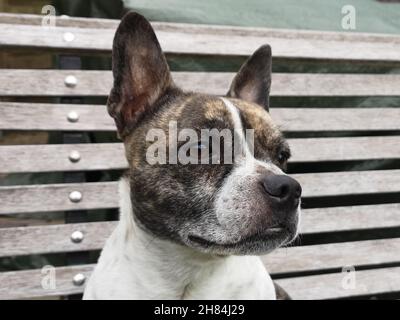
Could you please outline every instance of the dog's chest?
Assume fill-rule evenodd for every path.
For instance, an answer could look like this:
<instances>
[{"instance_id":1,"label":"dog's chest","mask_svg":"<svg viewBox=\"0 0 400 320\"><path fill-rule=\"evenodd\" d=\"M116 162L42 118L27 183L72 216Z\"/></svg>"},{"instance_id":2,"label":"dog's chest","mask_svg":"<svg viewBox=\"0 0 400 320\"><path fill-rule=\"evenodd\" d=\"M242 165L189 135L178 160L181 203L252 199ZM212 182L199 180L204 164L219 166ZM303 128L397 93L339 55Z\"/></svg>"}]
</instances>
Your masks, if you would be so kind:
<instances>
[{"instance_id":1,"label":"dog's chest","mask_svg":"<svg viewBox=\"0 0 400 320\"><path fill-rule=\"evenodd\" d=\"M176 253L169 261L166 256L156 255L147 256L143 251L140 255L133 255L129 258L124 254L112 246L106 246L85 291L84 299L199 299L203 300L214 299L256 299L267 300L276 298L274 286L270 277L259 258L254 256L231 256L216 262L203 264L194 268L187 265L189 259L180 260ZM113 243L109 240L108 244Z\"/></svg>"},{"instance_id":2,"label":"dog's chest","mask_svg":"<svg viewBox=\"0 0 400 320\"><path fill-rule=\"evenodd\" d=\"M232 256L224 263L206 268L197 275L186 289L183 299L247 299L251 300L256 299L268 300L276 298L274 286L272 280L262 264L261 260L257 257L238 257Z\"/></svg>"}]
</instances>

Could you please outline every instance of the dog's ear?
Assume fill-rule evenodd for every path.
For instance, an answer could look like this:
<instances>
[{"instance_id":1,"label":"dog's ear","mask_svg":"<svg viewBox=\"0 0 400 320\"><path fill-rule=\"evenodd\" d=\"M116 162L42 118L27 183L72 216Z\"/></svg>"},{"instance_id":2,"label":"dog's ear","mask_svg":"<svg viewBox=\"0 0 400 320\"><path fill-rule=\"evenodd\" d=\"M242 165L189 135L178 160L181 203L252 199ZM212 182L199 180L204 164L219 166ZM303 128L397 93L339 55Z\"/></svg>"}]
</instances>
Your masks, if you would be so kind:
<instances>
[{"instance_id":1,"label":"dog's ear","mask_svg":"<svg viewBox=\"0 0 400 320\"><path fill-rule=\"evenodd\" d=\"M233 81L227 95L229 97L237 98L256 103L264 107L268 112L269 108L269 95L271 83L271 70L272 62L271 47L268 45L264 45L257 49L254 53L242 66Z\"/></svg>"},{"instance_id":2,"label":"dog's ear","mask_svg":"<svg viewBox=\"0 0 400 320\"><path fill-rule=\"evenodd\" d=\"M113 117L116 123L119 135L123 140L129 132L142 118L147 113L151 113L156 101L166 93L168 89L174 86L166 59L162 51L153 29L149 22L142 16L133 12L129 12L122 20L116 32L113 44L112 65L114 80L113 87L109 96L107 105L109 114Z\"/></svg>"}]
</instances>

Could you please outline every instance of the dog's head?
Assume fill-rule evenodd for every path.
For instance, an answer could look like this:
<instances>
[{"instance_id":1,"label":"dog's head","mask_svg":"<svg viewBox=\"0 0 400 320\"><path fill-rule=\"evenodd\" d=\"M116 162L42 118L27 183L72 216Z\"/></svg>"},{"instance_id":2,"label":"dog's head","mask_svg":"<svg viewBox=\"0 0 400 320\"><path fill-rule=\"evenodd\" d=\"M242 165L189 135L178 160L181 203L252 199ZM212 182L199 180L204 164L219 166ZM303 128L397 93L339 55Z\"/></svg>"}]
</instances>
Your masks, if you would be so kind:
<instances>
[{"instance_id":1,"label":"dog's head","mask_svg":"<svg viewBox=\"0 0 400 320\"><path fill-rule=\"evenodd\" d=\"M290 154L289 148L281 133L273 123L268 111L271 76L271 51L269 46L262 46L246 61L234 79L225 98L181 91L174 83L166 60L151 26L145 18L135 13L129 13L122 21L116 33L113 49L113 65L114 85L109 97L108 106L109 113L115 120L119 134L124 142L129 166L128 177L131 190L131 200L135 218L139 225L156 236L174 241L201 251L216 254L262 254L293 240L297 233L301 188L297 182L283 173ZM214 129L222 138L217 145L202 133L206 129ZM188 154L197 161L180 161L180 156ZM255 139L245 139L245 132ZM180 132L188 128L192 134ZM153 161L154 157L165 161ZM198 133L197 140L192 135Z\"/></svg>"}]
</instances>

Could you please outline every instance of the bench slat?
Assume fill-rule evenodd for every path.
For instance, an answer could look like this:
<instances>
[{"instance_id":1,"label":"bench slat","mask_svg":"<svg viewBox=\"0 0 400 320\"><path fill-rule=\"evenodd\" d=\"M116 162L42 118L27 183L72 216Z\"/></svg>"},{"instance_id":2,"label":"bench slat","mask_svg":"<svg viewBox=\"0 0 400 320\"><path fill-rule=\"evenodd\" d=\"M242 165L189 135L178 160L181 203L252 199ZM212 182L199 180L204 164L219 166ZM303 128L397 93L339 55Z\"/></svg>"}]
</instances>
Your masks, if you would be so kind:
<instances>
[{"instance_id":1,"label":"bench slat","mask_svg":"<svg viewBox=\"0 0 400 320\"><path fill-rule=\"evenodd\" d=\"M31 212L73 210L107 208L116 208L118 204L117 182L101 182L97 183L91 183L55 184L22 186L0 187L0 214ZM69 194L74 191L79 191L82 195L82 200L75 203L69 200Z\"/></svg>"},{"instance_id":2,"label":"bench slat","mask_svg":"<svg viewBox=\"0 0 400 320\"><path fill-rule=\"evenodd\" d=\"M103 248L106 238L108 238L116 225L116 222L96 222L92 223L66 224L56 225L7 228L0 228L0 257L11 256L68 252L98 250ZM75 243L71 241L71 234L75 231L81 231L85 237L81 243Z\"/></svg>"},{"instance_id":3,"label":"bench slat","mask_svg":"<svg viewBox=\"0 0 400 320\"><path fill-rule=\"evenodd\" d=\"M277 273L337 268L348 263L359 265L395 262L400 262L400 239L367 241L288 248L281 249L276 252L266 256L264 260L270 272ZM104 243L114 229L117 222L102 222L40 226L5 228L0 229L0 257L24 255L97 250L103 248ZM330 217L328 212L324 209L320 209L319 216L314 218L312 222L315 226L325 225L325 230L334 231L353 226L346 221L353 216L342 214L335 218L336 223L326 226ZM358 212L361 217L361 223L353 228L358 229L363 225L362 220L367 221L364 225L373 228L378 227L372 223L377 219L365 213ZM400 215L398 210L396 214L393 207L390 221L377 223L388 227L389 223L400 225ZM73 243L69 237L75 231L82 231L85 240L79 243ZM315 230L309 221L301 231L309 233ZM383 210L376 205L376 214L381 214ZM368 255L368 251L374 252L373 258ZM307 210L303 213L307 218ZM310 224L311 228L307 229Z\"/></svg>"},{"instance_id":4,"label":"bench slat","mask_svg":"<svg viewBox=\"0 0 400 320\"><path fill-rule=\"evenodd\" d=\"M378 265L386 263L391 263L400 262L400 238L392 239L360 241L306 246L302 246L278 249L270 254L263 257L263 261L267 268L272 274L293 272L325 270L339 268L346 266L355 266Z\"/></svg>"},{"instance_id":5,"label":"bench slat","mask_svg":"<svg viewBox=\"0 0 400 320\"><path fill-rule=\"evenodd\" d=\"M400 267L387 268L359 271L356 272L356 286L352 289L344 289L342 285L344 277L343 273L337 273L282 279L276 281L291 295L293 299L326 299L341 298L371 294L379 294L389 292L398 292L400 289ZM79 266L61 267L55 268L57 279L57 284L56 289L43 289L42 284L43 277L48 274L39 269L9 272L0 273L0 281L2 285L0 288L0 299L18 299L38 297L45 297L83 293L84 286L75 286L72 281L75 274L82 273L88 278L93 270L94 265L81 265Z\"/></svg>"},{"instance_id":6,"label":"bench slat","mask_svg":"<svg viewBox=\"0 0 400 320\"><path fill-rule=\"evenodd\" d=\"M366 205L342 207L322 208L310 209L302 210L301 225L301 233L306 234L315 233L344 231L370 229L379 228L400 227L400 206L399 202L394 204Z\"/></svg>"},{"instance_id":7,"label":"bench slat","mask_svg":"<svg viewBox=\"0 0 400 320\"><path fill-rule=\"evenodd\" d=\"M83 209L114 208L118 207L117 182L100 182L98 183L65 184L0 187L0 214L21 213L48 211L77 210ZM297 174L291 175L302 183L304 197L316 197L346 195L353 195L383 193L391 193L400 191L400 170L379 170L375 171L360 171L325 173L317 173ZM71 202L68 197L71 191L80 191L83 196L82 200L77 203Z\"/></svg>"},{"instance_id":8,"label":"bench slat","mask_svg":"<svg viewBox=\"0 0 400 320\"><path fill-rule=\"evenodd\" d=\"M50 276L48 272L42 272L42 269L37 269L21 271L5 272L0 273L0 283L2 284L0 287L0 299L19 299L39 297L49 297L53 296L77 294L82 293L84 289L84 286L75 286L73 283L73 278L77 273L81 273L88 277L89 277L93 269L94 265L82 265L78 266L60 267L54 269L56 276L56 289L44 289L42 283L46 276Z\"/></svg>"},{"instance_id":9,"label":"bench slat","mask_svg":"<svg viewBox=\"0 0 400 320\"><path fill-rule=\"evenodd\" d=\"M38 172L67 171L105 170L126 169L128 165L125 156L123 143L109 143L85 144L37 145L7 146L0 146L0 161L3 165L0 169L0 173ZM74 162L69 159L70 154L74 151L79 152L80 158L79 162Z\"/></svg>"},{"instance_id":10,"label":"bench slat","mask_svg":"<svg viewBox=\"0 0 400 320\"><path fill-rule=\"evenodd\" d=\"M346 274L340 273L329 274L277 280L277 283L281 285L290 294L293 299L311 300L318 299L325 299L344 298L354 296L370 295L379 294L390 292L400 292L400 267L393 268L384 268L376 270L357 271L355 275L356 282L354 289L345 289L342 284L344 281Z\"/></svg>"},{"instance_id":11,"label":"bench slat","mask_svg":"<svg viewBox=\"0 0 400 320\"><path fill-rule=\"evenodd\" d=\"M303 193L304 197L322 197L327 196L352 195L383 193L400 192L400 170L378 170L374 171L356 171L342 172L294 174L293 177L299 180L303 187Z\"/></svg>"},{"instance_id":12,"label":"bench slat","mask_svg":"<svg viewBox=\"0 0 400 320\"><path fill-rule=\"evenodd\" d=\"M370 35L352 34L346 35L342 33L252 28L171 23L153 23L154 27L162 48L166 53L179 54L212 55L249 55L266 42L273 47L275 57L286 58L337 59L344 60L400 61L400 38L393 35ZM102 28L94 27L78 28L74 26L61 26L49 29L34 25L7 24L2 21L1 27L0 46L7 47L27 47L88 52L110 52L116 26L109 23L110 28ZM74 41L66 42L62 36L67 32L72 32L75 36ZM60 25L68 23L63 19L59 19ZM15 34L22 35L15 38Z\"/></svg>"},{"instance_id":13,"label":"bench slat","mask_svg":"<svg viewBox=\"0 0 400 320\"><path fill-rule=\"evenodd\" d=\"M112 86L112 76L110 71L47 70L25 70L4 69L0 71L0 96L107 96ZM400 96L400 75L392 74L309 74L284 73L273 73L271 96ZM174 72L173 77L178 86L185 90L217 95L225 95L235 74L234 73L218 72ZM78 82L76 87L67 87L64 82L67 75L72 75L76 77ZM48 85L50 81L52 85Z\"/></svg>"},{"instance_id":14,"label":"bench slat","mask_svg":"<svg viewBox=\"0 0 400 320\"><path fill-rule=\"evenodd\" d=\"M105 106L101 105L78 105L27 103L20 103L0 102L0 130L32 130L65 131L115 131L116 129L113 119L109 116ZM79 116L79 121L75 122L68 121L67 117L70 112L76 112Z\"/></svg>"},{"instance_id":15,"label":"bench slat","mask_svg":"<svg viewBox=\"0 0 400 320\"><path fill-rule=\"evenodd\" d=\"M0 173L41 172L64 171L103 170L127 169L123 143L99 143L97 144L79 144L45 145L0 146L0 163L1 161ZM400 159L400 137L368 137L332 138L288 139L293 155L291 159L291 163L302 162L335 161L381 159ZM80 160L76 162L69 161L69 156L73 150L80 153Z\"/></svg>"},{"instance_id":16,"label":"bench slat","mask_svg":"<svg viewBox=\"0 0 400 320\"><path fill-rule=\"evenodd\" d=\"M29 130L84 131L115 131L115 125L113 120L108 114L104 105L78 105L27 103L0 102L0 130ZM335 131L375 131L400 130L400 108L272 108L271 113L274 120L284 131L292 132ZM72 111L78 113L79 121L74 123L67 121L67 114Z\"/></svg>"}]
</instances>

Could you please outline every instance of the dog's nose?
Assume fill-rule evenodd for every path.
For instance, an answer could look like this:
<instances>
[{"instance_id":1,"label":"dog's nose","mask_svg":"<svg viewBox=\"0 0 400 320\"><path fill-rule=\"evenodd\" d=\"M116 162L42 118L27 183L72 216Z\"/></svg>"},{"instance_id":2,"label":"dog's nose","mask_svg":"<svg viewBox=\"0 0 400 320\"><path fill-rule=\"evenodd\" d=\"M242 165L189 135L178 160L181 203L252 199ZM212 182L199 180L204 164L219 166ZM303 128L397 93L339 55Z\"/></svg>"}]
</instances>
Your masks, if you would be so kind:
<instances>
[{"instance_id":1,"label":"dog's nose","mask_svg":"<svg viewBox=\"0 0 400 320\"><path fill-rule=\"evenodd\" d=\"M302 189L299 183L294 179L286 175L277 175L271 174L264 177L261 181L263 187L265 191L268 195L272 197L273 201L276 201L282 204L292 204L296 207L299 202L299 198L301 197Z\"/></svg>"}]
</instances>

